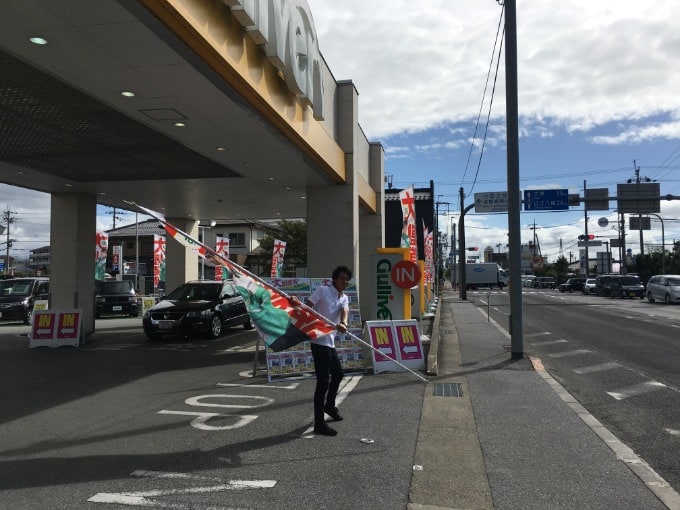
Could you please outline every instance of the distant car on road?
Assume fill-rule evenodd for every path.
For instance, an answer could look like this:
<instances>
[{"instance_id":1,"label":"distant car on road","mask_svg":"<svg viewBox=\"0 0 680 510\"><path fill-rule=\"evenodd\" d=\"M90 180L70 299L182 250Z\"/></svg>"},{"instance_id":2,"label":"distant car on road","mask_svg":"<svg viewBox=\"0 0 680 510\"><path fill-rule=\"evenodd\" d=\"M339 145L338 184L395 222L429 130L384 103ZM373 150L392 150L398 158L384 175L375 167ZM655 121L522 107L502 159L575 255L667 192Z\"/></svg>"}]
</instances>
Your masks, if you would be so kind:
<instances>
[{"instance_id":1,"label":"distant car on road","mask_svg":"<svg viewBox=\"0 0 680 510\"><path fill-rule=\"evenodd\" d=\"M565 292L582 291L586 278L569 278L567 281L559 285L560 292Z\"/></svg>"},{"instance_id":2,"label":"distant car on road","mask_svg":"<svg viewBox=\"0 0 680 510\"><path fill-rule=\"evenodd\" d=\"M187 282L177 288L143 314L143 329L149 340L158 340L167 335L177 335L194 336L202 334L217 339L226 327L241 325L246 329L253 329L254 327L246 308L245 302L231 280L219 281L198 280Z\"/></svg>"},{"instance_id":3,"label":"distant car on road","mask_svg":"<svg viewBox=\"0 0 680 510\"><path fill-rule=\"evenodd\" d=\"M34 277L32 278L15 278L0 280L0 320L17 321L21 321L25 324L30 324L32 319L34 305L36 300L47 300L49 296L49 278L45 277Z\"/></svg>"},{"instance_id":4,"label":"distant car on road","mask_svg":"<svg viewBox=\"0 0 680 510\"><path fill-rule=\"evenodd\" d=\"M585 294L595 294L596 292L596 279L594 278L587 278L583 285L582 292Z\"/></svg>"},{"instance_id":5,"label":"distant car on road","mask_svg":"<svg viewBox=\"0 0 680 510\"><path fill-rule=\"evenodd\" d=\"M533 287L543 289L545 288L554 289L556 288L556 283L554 277L538 277L533 283Z\"/></svg>"},{"instance_id":6,"label":"distant car on road","mask_svg":"<svg viewBox=\"0 0 680 510\"><path fill-rule=\"evenodd\" d=\"M641 281L639 276L627 275L622 275L618 276L612 276L609 282L609 298L619 297L624 298L626 297L644 299L645 295L645 288Z\"/></svg>"},{"instance_id":7,"label":"distant car on road","mask_svg":"<svg viewBox=\"0 0 680 510\"><path fill-rule=\"evenodd\" d=\"M652 303L658 300L662 301L667 304L677 303L680 302L680 275L655 275L650 278L646 287L646 293L648 301Z\"/></svg>"}]
</instances>

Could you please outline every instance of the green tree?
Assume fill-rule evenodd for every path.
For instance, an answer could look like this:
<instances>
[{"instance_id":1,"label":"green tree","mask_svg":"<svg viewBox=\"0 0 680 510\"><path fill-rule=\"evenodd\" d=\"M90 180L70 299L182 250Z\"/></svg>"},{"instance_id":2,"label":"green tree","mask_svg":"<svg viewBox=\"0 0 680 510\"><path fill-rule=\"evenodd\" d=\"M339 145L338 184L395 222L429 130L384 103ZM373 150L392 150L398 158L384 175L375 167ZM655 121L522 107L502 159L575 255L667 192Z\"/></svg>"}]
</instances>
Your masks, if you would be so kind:
<instances>
[{"instance_id":1,"label":"green tree","mask_svg":"<svg viewBox=\"0 0 680 510\"><path fill-rule=\"evenodd\" d=\"M281 231L275 233L270 231L260 242L260 246L269 256L269 262L271 265L271 257L275 240L285 241L286 245L284 257L284 268L283 273L286 274L286 270L294 271L296 267L307 267L307 224L305 220L281 220L279 224Z\"/></svg>"}]
</instances>

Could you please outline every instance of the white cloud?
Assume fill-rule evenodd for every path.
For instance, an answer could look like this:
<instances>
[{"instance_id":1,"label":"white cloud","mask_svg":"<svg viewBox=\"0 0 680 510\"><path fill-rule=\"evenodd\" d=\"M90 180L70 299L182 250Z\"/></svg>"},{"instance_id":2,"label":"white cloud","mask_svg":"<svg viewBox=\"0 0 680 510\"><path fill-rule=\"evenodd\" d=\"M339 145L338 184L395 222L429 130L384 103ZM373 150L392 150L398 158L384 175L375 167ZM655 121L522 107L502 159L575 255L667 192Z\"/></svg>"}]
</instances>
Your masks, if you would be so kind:
<instances>
[{"instance_id":1,"label":"white cloud","mask_svg":"<svg viewBox=\"0 0 680 510\"><path fill-rule=\"evenodd\" d=\"M497 2L473 0L431 0L417 4L404 0L384 2L309 0L319 37L320 49L337 79L353 79L359 93L359 113L362 126L371 138L380 138L404 132L416 132L444 123L477 118L501 10ZM612 121L642 119L665 112L676 115L680 110L680 75L673 64L680 53L680 35L676 21L680 16L680 3L657 0L648 1L579 0L563 3L526 0L517 7L519 110L525 124L537 126L539 136L550 136L550 127L541 127L542 119L549 119L574 131L585 131ZM495 92L493 118L505 115L504 62L502 58ZM659 129L643 133L648 138L669 136L667 130ZM623 136L608 140L593 137L592 142L609 143L631 141Z\"/></svg>"}]
</instances>

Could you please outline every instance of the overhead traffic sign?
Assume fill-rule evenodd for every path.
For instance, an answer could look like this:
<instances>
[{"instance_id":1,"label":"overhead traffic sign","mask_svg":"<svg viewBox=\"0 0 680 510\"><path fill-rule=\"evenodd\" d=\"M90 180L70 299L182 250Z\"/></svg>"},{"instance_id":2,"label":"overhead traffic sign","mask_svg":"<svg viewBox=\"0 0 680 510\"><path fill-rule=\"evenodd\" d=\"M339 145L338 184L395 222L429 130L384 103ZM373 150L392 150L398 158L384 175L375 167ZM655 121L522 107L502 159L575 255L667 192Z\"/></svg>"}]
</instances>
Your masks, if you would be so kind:
<instances>
[{"instance_id":1,"label":"overhead traffic sign","mask_svg":"<svg viewBox=\"0 0 680 510\"><path fill-rule=\"evenodd\" d=\"M475 208L475 213L498 212L508 212L508 194L507 190L502 192L494 192L476 193L474 194Z\"/></svg>"},{"instance_id":2,"label":"overhead traffic sign","mask_svg":"<svg viewBox=\"0 0 680 510\"><path fill-rule=\"evenodd\" d=\"M524 190L524 211L537 210L568 210L568 189L547 189L543 190Z\"/></svg>"}]
</instances>

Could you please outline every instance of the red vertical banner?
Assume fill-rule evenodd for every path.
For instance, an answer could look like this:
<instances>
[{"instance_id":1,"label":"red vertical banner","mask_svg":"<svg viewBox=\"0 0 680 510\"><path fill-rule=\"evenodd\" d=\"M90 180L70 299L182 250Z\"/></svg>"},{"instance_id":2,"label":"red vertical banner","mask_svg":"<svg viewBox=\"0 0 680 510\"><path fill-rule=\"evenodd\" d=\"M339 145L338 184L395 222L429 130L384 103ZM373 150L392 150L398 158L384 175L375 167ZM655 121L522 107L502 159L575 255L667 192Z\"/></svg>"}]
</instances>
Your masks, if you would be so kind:
<instances>
[{"instance_id":1,"label":"red vertical banner","mask_svg":"<svg viewBox=\"0 0 680 510\"><path fill-rule=\"evenodd\" d=\"M224 259L229 259L229 247L230 239L222 236L216 236L216 246L215 250L217 254L221 255ZM226 266L216 265L215 268L215 280L224 280L229 278L230 274Z\"/></svg>"},{"instance_id":2,"label":"red vertical banner","mask_svg":"<svg viewBox=\"0 0 680 510\"><path fill-rule=\"evenodd\" d=\"M154 234L154 254L153 258L154 268L153 274L154 282L154 292L158 288L161 281L165 281L165 257L166 245L165 236Z\"/></svg>"},{"instance_id":3,"label":"red vertical banner","mask_svg":"<svg viewBox=\"0 0 680 510\"><path fill-rule=\"evenodd\" d=\"M275 240L274 242L272 258L272 263L270 277L275 278L279 278L282 276L284 255L286 246L286 241Z\"/></svg>"},{"instance_id":4,"label":"red vertical banner","mask_svg":"<svg viewBox=\"0 0 680 510\"><path fill-rule=\"evenodd\" d=\"M417 248L416 225L415 200L413 185L408 187L399 193L402 210L403 224L401 247L405 247L409 248L409 258L413 263L417 262Z\"/></svg>"}]
</instances>

